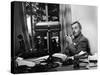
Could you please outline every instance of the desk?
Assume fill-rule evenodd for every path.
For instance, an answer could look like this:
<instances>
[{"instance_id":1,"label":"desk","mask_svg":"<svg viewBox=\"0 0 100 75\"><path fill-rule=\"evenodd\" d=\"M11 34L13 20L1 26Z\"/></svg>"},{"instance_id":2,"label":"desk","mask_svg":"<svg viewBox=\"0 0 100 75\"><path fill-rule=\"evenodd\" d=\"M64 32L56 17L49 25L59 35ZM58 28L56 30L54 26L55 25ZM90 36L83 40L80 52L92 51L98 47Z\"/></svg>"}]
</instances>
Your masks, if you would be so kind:
<instances>
[{"instance_id":1,"label":"desk","mask_svg":"<svg viewBox=\"0 0 100 75\"><path fill-rule=\"evenodd\" d=\"M67 65L63 65L63 62L60 62L58 58L56 61L58 61L59 63L56 62L50 62L50 63L46 62L46 60L48 59L49 56L48 55L47 56L39 57L39 58L22 59L19 62L21 62L19 63L19 66L25 66L26 65L27 67L23 67L27 69L23 69L23 71L22 72L25 73L26 71L28 73L32 72L33 73L33 72L69 71L69 70L75 70L75 69L73 69L73 64L67 64ZM81 67L78 70L85 70L86 68L85 67ZM91 67L89 69L96 69L97 66ZM53 61L55 61L56 58L55 57ZM63 57L64 58L63 55L61 57L59 57L61 59L61 57ZM56 56L55 56L56 57ZM66 58L67 58L67 57ZM91 64L91 63L90 63ZM93 64L93 63L92 64Z\"/></svg>"}]
</instances>

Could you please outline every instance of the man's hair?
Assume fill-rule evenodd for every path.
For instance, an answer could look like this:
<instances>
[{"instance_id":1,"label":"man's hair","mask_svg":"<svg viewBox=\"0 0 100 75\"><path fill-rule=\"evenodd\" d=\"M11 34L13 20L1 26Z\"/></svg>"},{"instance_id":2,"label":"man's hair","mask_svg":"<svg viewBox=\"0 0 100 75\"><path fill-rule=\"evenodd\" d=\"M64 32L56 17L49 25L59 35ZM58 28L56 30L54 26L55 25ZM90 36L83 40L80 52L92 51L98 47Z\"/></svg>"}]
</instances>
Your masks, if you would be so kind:
<instances>
[{"instance_id":1,"label":"man's hair","mask_svg":"<svg viewBox=\"0 0 100 75\"><path fill-rule=\"evenodd\" d=\"M76 21L72 23L71 26L77 23L80 29L82 29L82 27L79 21Z\"/></svg>"}]
</instances>

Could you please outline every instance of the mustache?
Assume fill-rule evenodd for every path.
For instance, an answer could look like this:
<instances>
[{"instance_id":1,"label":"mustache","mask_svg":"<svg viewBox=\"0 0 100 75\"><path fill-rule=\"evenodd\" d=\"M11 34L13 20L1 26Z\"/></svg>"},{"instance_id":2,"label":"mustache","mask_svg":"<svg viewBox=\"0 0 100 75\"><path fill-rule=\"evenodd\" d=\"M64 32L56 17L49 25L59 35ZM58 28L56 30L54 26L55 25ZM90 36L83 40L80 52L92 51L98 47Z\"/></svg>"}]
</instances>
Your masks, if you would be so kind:
<instances>
[{"instance_id":1,"label":"mustache","mask_svg":"<svg viewBox=\"0 0 100 75\"><path fill-rule=\"evenodd\" d=\"M77 32L73 32L73 36L75 33Z\"/></svg>"}]
</instances>

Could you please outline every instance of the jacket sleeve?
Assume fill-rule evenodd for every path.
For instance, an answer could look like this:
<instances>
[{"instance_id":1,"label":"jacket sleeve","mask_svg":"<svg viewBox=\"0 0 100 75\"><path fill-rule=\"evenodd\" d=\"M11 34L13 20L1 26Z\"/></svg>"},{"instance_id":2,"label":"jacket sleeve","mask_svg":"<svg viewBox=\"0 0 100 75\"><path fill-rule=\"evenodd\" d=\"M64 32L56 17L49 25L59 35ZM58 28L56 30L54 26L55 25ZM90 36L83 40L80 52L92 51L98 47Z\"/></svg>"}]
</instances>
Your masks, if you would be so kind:
<instances>
[{"instance_id":1,"label":"jacket sleeve","mask_svg":"<svg viewBox=\"0 0 100 75\"><path fill-rule=\"evenodd\" d=\"M78 52L83 51L87 51L88 43L88 41L86 40L82 40L84 41L79 42L79 45L77 45L77 51L80 51Z\"/></svg>"},{"instance_id":2,"label":"jacket sleeve","mask_svg":"<svg viewBox=\"0 0 100 75\"><path fill-rule=\"evenodd\" d=\"M87 49L88 41L86 39L81 41L76 45L72 44L68 46L68 48L72 53L77 54L81 51L86 51Z\"/></svg>"}]
</instances>

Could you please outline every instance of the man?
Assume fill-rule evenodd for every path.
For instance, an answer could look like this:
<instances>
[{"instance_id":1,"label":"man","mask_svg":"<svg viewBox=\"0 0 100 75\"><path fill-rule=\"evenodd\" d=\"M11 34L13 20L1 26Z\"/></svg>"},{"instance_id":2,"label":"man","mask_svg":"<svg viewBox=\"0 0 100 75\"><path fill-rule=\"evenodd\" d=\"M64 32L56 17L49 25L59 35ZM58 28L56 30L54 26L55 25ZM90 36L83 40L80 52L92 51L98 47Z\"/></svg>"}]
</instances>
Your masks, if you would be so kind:
<instances>
[{"instance_id":1,"label":"man","mask_svg":"<svg viewBox=\"0 0 100 75\"><path fill-rule=\"evenodd\" d=\"M66 35L66 38L68 45L67 49L66 47L67 52L69 55L70 56L74 56L73 60L74 58L74 68L79 68L79 59L83 57L84 57L84 55L92 54L90 52L90 50L89 43L87 38L83 36L83 34L81 32L82 28L80 23L77 21L76 21L72 24L70 25L72 25L73 37Z\"/></svg>"}]
</instances>

